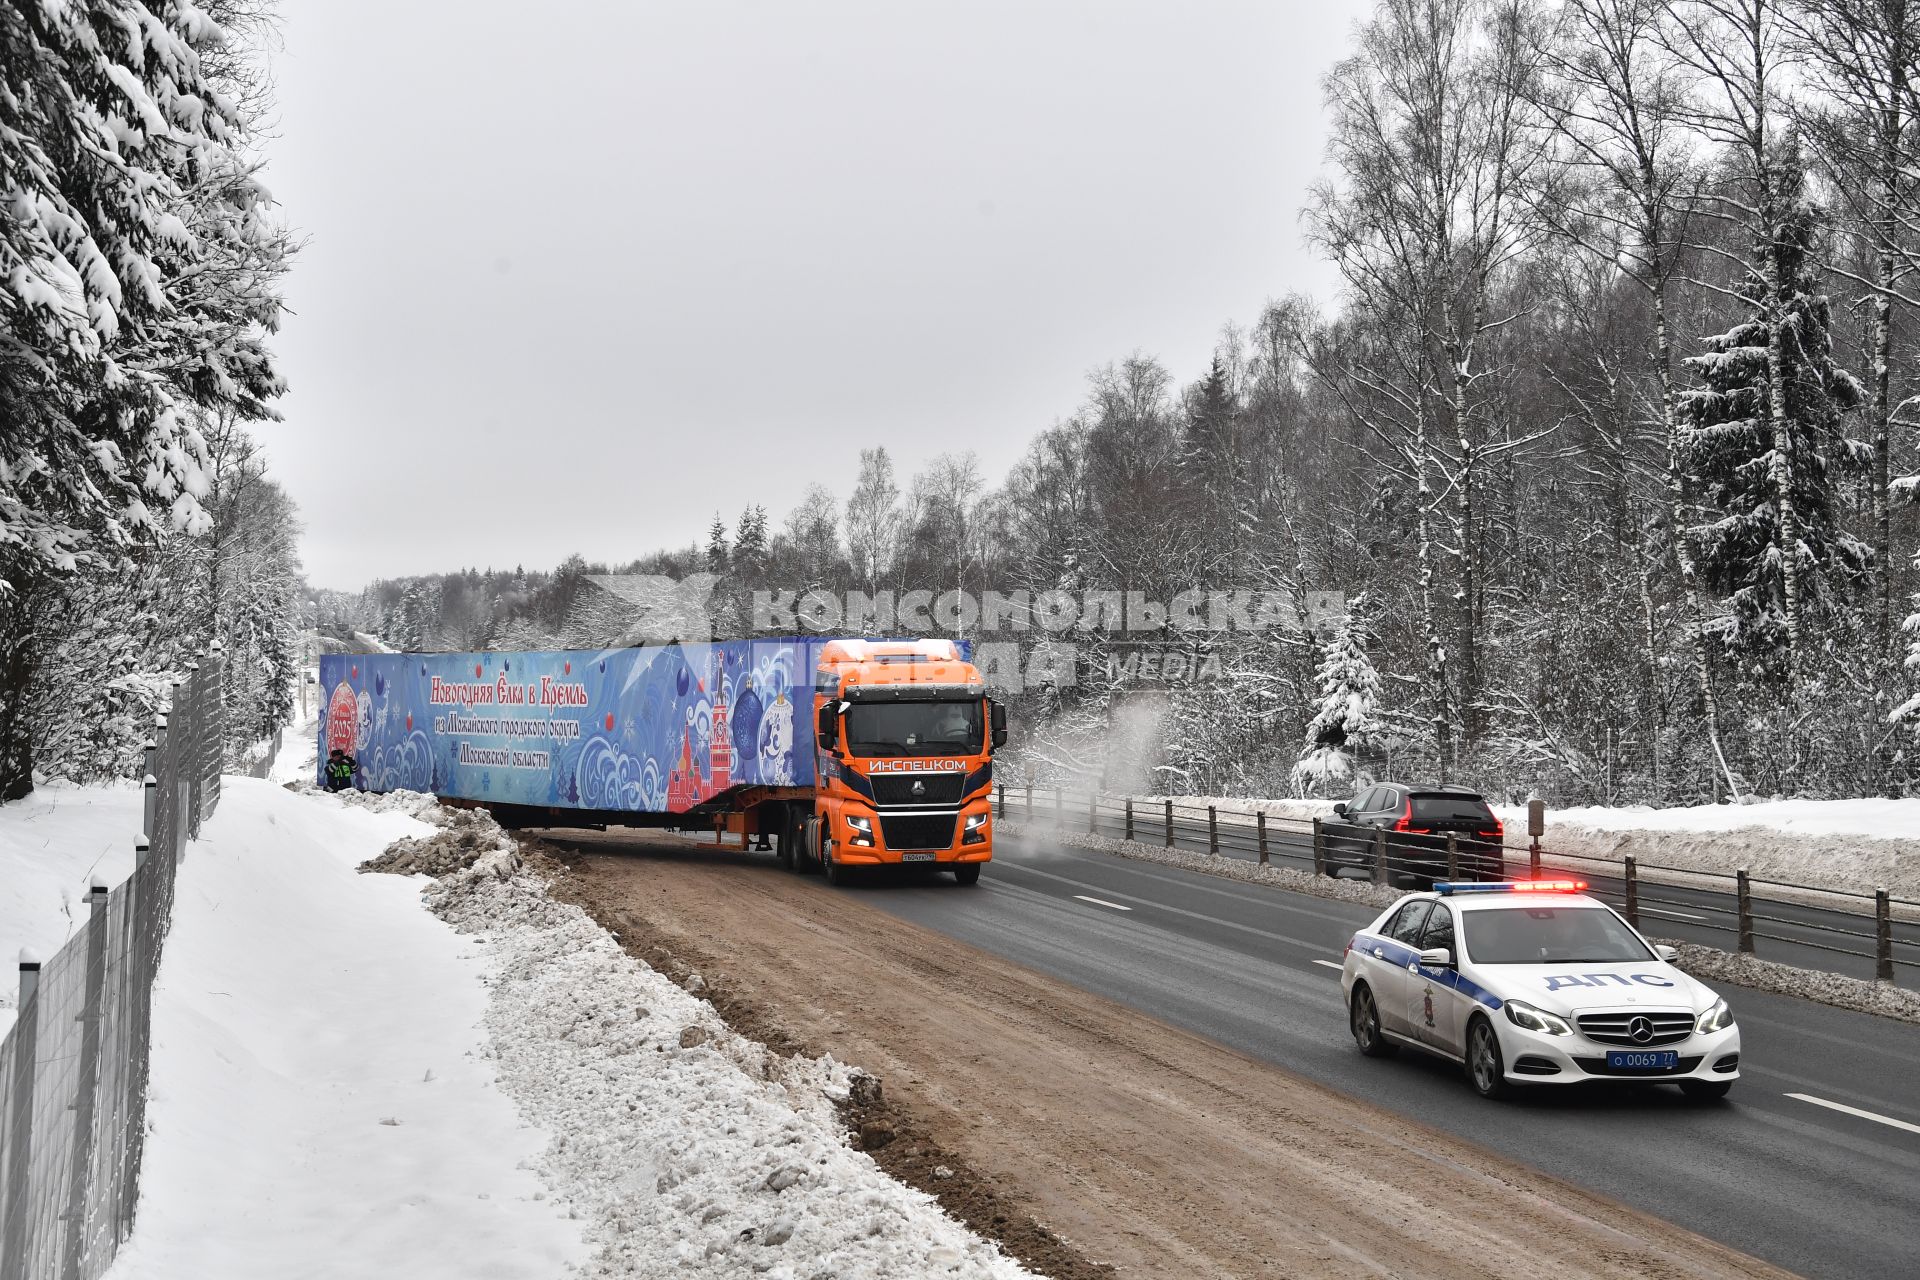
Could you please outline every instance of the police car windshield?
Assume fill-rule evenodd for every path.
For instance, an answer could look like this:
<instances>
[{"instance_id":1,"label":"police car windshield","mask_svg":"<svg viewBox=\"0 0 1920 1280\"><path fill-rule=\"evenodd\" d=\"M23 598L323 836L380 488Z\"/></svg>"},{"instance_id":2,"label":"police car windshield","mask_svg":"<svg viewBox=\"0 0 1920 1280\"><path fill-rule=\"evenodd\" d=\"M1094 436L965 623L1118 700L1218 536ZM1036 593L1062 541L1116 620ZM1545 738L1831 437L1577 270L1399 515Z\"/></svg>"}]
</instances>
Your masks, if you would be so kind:
<instances>
[{"instance_id":1,"label":"police car windshield","mask_svg":"<svg viewBox=\"0 0 1920 1280\"><path fill-rule=\"evenodd\" d=\"M1523 907L1480 909L1460 912L1465 950L1475 964L1530 964L1572 962L1636 962L1652 958L1652 953L1617 917L1602 908L1530 905Z\"/></svg>"},{"instance_id":2,"label":"police car windshield","mask_svg":"<svg viewBox=\"0 0 1920 1280\"><path fill-rule=\"evenodd\" d=\"M982 705L978 699L969 701L877 703L856 703L847 712L847 739L850 753L860 757L943 754L979 754L983 746Z\"/></svg>"}]
</instances>

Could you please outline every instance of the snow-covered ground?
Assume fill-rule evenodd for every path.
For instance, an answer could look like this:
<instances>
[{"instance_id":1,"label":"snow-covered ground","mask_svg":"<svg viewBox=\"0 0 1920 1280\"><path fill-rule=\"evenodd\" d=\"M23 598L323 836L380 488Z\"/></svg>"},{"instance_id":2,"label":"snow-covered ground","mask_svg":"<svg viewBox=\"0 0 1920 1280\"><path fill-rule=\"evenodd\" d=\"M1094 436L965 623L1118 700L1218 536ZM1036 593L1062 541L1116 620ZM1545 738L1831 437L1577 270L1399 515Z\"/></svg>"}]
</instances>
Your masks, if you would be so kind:
<instances>
[{"instance_id":1,"label":"snow-covered ground","mask_svg":"<svg viewBox=\"0 0 1920 1280\"><path fill-rule=\"evenodd\" d=\"M222 803L180 865L174 917L154 993L149 1127L135 1230L109 1273L115 1280L251 1280L255 1277L659 1277L683 1275L858 1278L954 1276L1015 1280L1026 1272L847 1144L834 1109L853 1073L830 1059L783 1058L731 1032L709 1005L633 958L578 909L557 904L506 849L441 882L357 870L401 837L436 837L447 814L425 796L336 796L228 777ZM0 871L10 888L30 869L34 894L5 896L7 940L53 948L69 931L61 895L78 898L90 866L125 875L111 860L139 823L135 789L57 790L0 810Z\"/></svg>"},{"instance_id":2,"label":"snow-covered ground","mask_svg":"<svg viewBox=\"0 0 1920 1280\"><path fill-rule=\"evenodd\" d=\"M224 1280L260 1276L555 1276L587 1254L579 1225L549 1198L534 1167L549 1140L497 1089L478 1026L486 1008L487 955L420 909L418 881L357 874L356 864L397 838L429 829L404 813L319 801L261 781L228 778L221 805L180 867L173 922L155 989L149 1126L135 1229L110 1273L117 1280Z\"/></svg>"},{"instance_id":3,"label":"snow-covered ground","mask_svg":"<svg viewBox=\"0 0 1920 1280\"><path fill-rule=\"evenodd\" d=\"M44 961L84 924L89 910L83 899L95 877L110 888L118 885L133 869L135 844L142 826L142 792L132 785L84 787L48 784L23 799L0 806L0 962L0 1035L4 1035L15 1019L18 994L15 964L23 948Z\"/></svg>"},{"instance_id":4,"label":"snow-covered ground","mask_svg":"<svg viewBox=\"0 0 1920 1280\"><path fill-rule=\"evenodd\" d=\"M1861 891L1884 885L1905 898L1920 897L1920 799L1866 799L1828 801L1786 800L1659 809L1642 806L1549 809L1542 848L1563 855L1616 861L1629 854L1645 865L1726 874L1745 866L1756 878ZM1267 813L1270 817L1306 820L1333 817L1332 801L1274 798L1173 796L1174 804L1198 810L1214 804L1222 814ZM1527 847L1527 814L1524 807L1494 806L1506 829L1509 848ZM1140 803L1157 804L1167 797L1139 797ZM1037 807L1052 799L1036 792Z\"/></svg>"},{"instance_id":5,"label":"snow-covered ground","mask_svg":"<svg viewBox=\"0 0 1920 1280\"><path fill-rule=\"evenodd\" d=\"M503 1087L530 1119L558 1136L540 1167L561 1199L584 1220L595 1254L584 1272L589 1278L764 1275L773 1280L879 1280L955 1276L1010 1280L1029 1273L943 1212L935 1200L894 1180L844 1140L832 1103L847 1096L851 1072L830 1058L782 1057L731 1032L709 1005L634 958L578 907L556 903L535 876L512 870L504 853L445 879L427 895L437 911L486 944L495 962L487 1020Z\"/></svg>"}]
</instances>

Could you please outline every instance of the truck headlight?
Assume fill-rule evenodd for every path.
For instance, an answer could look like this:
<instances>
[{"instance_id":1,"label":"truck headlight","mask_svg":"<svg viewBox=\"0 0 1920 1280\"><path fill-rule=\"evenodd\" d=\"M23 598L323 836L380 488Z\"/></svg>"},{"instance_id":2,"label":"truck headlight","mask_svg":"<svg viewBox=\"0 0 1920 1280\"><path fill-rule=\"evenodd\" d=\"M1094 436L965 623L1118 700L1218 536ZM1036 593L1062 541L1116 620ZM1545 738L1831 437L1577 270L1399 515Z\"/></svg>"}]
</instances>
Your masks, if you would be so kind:
<instances>
[{"instance_id":1,"label":"truck headlight","mask_svg":"<svg viewBox=\"0 0 1920 1280\"><path fill-rule=\"evenodd\" d=\"M853 847L872 847L874 843L871 819L865 815L847 814L844 820L853 834L848 843Z\"/></svg>"},{"instance_id":2,"label":"truck headlight","mask_svg":"<svg viewBox=\"0 0 1920 1280\"><path fill-rule=\"evenodd\" d=\"M1699 1016L1696 1026L1696 1032L1703 1034L1713 1033L1732 1027L1734 1020L1730 1008L1724 998L1716 1000L1710 1008Z\"/></svg>"},{"instance_id":3,"label":"truck headlight","mask_svg":"<svg viewBox=\"0 0 1920 1280\"><path fill-rule=\"evenodd\" d=\"M1572 1035L1572 1028L1564 1018L1521 1001L1509 1000L1503 1006L1509 1021L1525 1029L1539 1033L1559 1036Z\"/></svg>"},{"instance_id":4,"label":"truck headlight","mask_svg":"<svg viewBox=\"0 0 1920 1280\"><path fill-rule=\"evenodd\" d=\"M985 843L989 814L984 811L964 817L962 844L974 844Z\"/></svg>"}]
</instances>

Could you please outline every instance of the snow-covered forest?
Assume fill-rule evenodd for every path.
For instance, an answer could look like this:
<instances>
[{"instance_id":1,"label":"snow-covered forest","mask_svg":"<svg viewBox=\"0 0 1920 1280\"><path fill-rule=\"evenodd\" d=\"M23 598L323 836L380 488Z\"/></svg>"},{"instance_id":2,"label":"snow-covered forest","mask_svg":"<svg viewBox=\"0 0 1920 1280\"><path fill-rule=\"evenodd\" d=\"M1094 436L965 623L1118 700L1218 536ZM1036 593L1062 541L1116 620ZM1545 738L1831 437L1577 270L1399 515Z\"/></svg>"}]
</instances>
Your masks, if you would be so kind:
<instances>
[{"instance_id":1,"label":"snow-covered forest","mask_svg":"<svg viewBox=\"0 0 1920 1280\"><path fill-rule=\"evenodd\" d=\"M248 424L273 419L283 384L266 346L282 315L281 283L297 245L258 175L270 84L260 50L273 20L266 0L200 0L200 4L74 0L8 6L0 28L0 591L0 801L30 791L36 773L79 780L138 776L139 752L170 682L215 639L225 645L230 752L269 734L287 719L297 662L298 525L292 501L266 474Z\"/></svg>"},{"instance_id":2,"label":"snow-covered forest","mask_svg":"<svg viewBox=\"0 0 1920 1280\"><path fill-rule=\"evenodd\" d=\"M898 477L884 448L869 449L842 488L719 515L702 539L615 569L717 575L739 630L748 588L1132 589L1163 600L1188 587L1339 591L1359 604L1353 626L1337 634L1178 632L1156 638L1216 659L1217 676L1168 688L1118 668L1108 635L1081 634L1078 686L1025 694L1017 710L1040 771L1085 772L1085 742L1110 734L1130 705L1155 706L1154 774L1167 788L1214 792L1342 785L1353 773L1469 780L1506 796L1535 789L1560 801L1684 801L1739 794L1849 795L1911 792L1920 663L1914 413L1920 224L1920 6L1889 0L1384 0L1326 79L1327 163L1300 222L1345 281L1337 300L1282 295L1248 323L1224 325L1210 368L1176 371L1139 352L1092 372L1085 401L1039 433L997 485L964 450ZM385 582L324 608L402 643L454 647L597 643L617 638L622 618L576 559L559 568Z\"/></svg>"}]
</instances>

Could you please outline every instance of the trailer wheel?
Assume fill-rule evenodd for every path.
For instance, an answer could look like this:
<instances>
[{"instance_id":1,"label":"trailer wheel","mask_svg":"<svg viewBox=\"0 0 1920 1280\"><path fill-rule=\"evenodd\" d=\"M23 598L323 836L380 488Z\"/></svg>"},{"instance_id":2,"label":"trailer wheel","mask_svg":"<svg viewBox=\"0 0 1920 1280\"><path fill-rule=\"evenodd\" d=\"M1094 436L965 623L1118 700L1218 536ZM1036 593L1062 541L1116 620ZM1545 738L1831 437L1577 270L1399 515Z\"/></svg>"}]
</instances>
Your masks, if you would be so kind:
<instances>
[{"instance_id":1,"label":"trailer wheel","mask_svg":"<svg viewBox=\"0 0 1920 1280\"><path fill-rule=\"evenodd\" d=\"M776 857L781 866L789 870L795 868L795 847L802 824L798 821L795 811L790 807L783 807L778 810L780 814L779 828L776 834L777 840Z\"/></svg>"}]
</instances>

